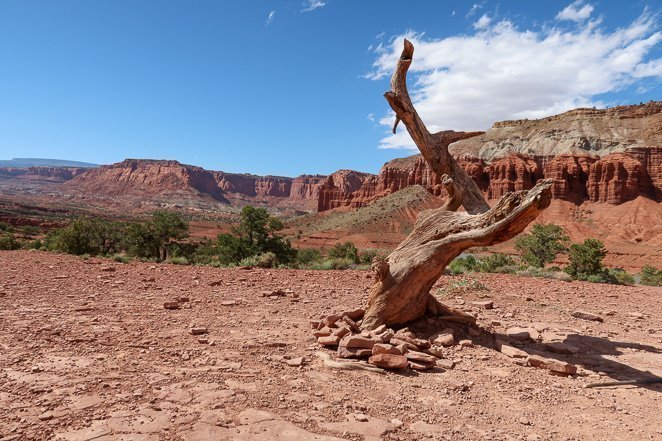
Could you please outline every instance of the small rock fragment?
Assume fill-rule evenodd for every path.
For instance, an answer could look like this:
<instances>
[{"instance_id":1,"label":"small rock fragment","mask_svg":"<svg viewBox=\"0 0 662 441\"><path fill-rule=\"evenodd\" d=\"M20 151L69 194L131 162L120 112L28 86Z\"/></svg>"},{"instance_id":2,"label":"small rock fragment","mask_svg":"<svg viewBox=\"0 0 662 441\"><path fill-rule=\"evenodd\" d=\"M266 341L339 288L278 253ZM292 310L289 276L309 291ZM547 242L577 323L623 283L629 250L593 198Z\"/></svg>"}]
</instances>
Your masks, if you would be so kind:
<instances>
[{"instance_id":1,"label":"small rock fragment","mask_svg":"<svg viewBox=\"0 0 662 441\"><path fill-rule=\"evenodd\" d=\"M192 335L200 335L207 334L208 331L207 328L203 327L195 327L190 329L190 331Z\"/></svg>"},{"instance_id":2,"label":"small rock fragment","mask_svg":"<svg viewBox=\"0 0 662 441\"><path fill-rule=\"evenodd\" d=\"M577 310L579 311L575 311L571 314L573 317L585 320L603 322L603 318L595 314L589 312L581 311Z\"/></svg>"},{"instance_id":3,"label":"small rock fragment","mask_svg":"<svg viewBox=\"0 0 662 441\"><path fill-rule=\"evenodd\" d=\"M402 355L387 353L382 353L373 355L368 359L369 363L382 368L389 369L403 369L407 367L409 363L408 358Z\"/></svg>"},{"instance_id":4,"label":"small rock fragment","mask_svg":"<svg viewBox=\"0 0 662 441\"><path fill-rule=\"evenodd\" d=\"M172 310L180 309L180 303L175 301L172 301L168 302L164 302L163 306L165 309Z\"/></svg>"}]
</instances>

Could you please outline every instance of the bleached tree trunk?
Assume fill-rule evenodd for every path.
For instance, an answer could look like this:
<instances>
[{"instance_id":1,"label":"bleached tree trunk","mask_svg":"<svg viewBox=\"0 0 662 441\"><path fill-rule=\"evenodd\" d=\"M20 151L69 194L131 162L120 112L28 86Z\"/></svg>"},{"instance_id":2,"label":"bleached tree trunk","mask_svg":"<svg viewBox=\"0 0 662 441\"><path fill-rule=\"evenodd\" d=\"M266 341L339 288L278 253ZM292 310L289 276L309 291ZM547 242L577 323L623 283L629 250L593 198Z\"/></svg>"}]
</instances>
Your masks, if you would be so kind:
<instances>
[{"instance_id":1,"label":"bleached tree trunk","mask_svg":"<svg viewBox=\"0 0 662 441\"><path fill-rule=\"evenodd\" d=\"M491 245L505 241L517 235L549 205L551 200L551 180L540 181L533 189L506 194L494 207L490 208L474 181L449 153L448 146L453 142L479 135L483 132L463 132L447 131L431 134L415 110L407 91L406 76L413 57L414 46L406 39L404 47L391 81L391 90L384 95L396 115L396 121L393 128L394 134L399 121L403 122L415 143L435 173L441 176L449 195L447 203L442 208L420 212L412 233L384 260L377 260L372 264L378 280L371 290L368 306L362 324L363 329L372 329L382 324L391 325L405 324L421 317L426 314L445 317L449 321L474 321L471 316L444 306L430 294L430 290L448 264L463 251L471 247ZM456 212L462 206L467 212Z\"/></svg>"}]
</instances>

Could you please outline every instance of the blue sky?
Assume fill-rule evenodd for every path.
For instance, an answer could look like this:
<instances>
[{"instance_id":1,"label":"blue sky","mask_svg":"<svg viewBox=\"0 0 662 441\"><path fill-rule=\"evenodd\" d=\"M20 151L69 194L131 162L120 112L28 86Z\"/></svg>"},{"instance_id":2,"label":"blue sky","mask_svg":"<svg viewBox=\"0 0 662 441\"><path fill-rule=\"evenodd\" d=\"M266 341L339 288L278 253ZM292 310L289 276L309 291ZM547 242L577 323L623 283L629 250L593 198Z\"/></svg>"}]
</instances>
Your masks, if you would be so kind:
<instances>
[{"instance_id":1,"label":"blue sky","mask_svg":"<svg viewBox=\"0 0 662 441\"><path fill-rule=\"evenodd\" d=\"M546 116L578 106L606 106L662 99L662 35L658 26L661 9L659 1L482 1L301 0L285 1L62 0L58 1L0 0L0 160L15 157L48 157L109 164L128 157L173 159L215 170L294 176L304 173L329 173L342 168L376 172L386 160L414 153L405 131L389 136L390 111L382 96L403 36L413 39L416 49L410 88L424 119L432 129L486 129L497 119Z\"/></svg>"}]
</instances>

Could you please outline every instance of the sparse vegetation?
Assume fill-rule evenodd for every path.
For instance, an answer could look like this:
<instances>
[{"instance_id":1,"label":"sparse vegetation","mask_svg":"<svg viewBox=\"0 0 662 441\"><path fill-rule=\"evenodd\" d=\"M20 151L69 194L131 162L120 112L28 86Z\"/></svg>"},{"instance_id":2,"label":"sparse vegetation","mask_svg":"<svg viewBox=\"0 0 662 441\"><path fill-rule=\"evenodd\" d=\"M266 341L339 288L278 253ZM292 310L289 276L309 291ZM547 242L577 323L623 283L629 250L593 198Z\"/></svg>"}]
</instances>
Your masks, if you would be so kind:
<instances>
[{"instance_id":1,"label":"sparse vegetation","mask_svg":"<svg viewBox=\"0 0 662 441\"><path fill-rule=\"evenodd\" d=\"M542 268L548 263L552 263L558 254L562 253L567 251L567 246L570 241L564 230L560 226L553 224L534 224L530 234L522 234L517 238L515 248L521 252L521 260L526 264L533 267Z\"/></svg>"},{"instance_id":2,"label":"sparse vegetation","mask_svg":"<svg viewBox=\"0 0 662 441\"><path fill-rule=\"evenodd\" d=\"M607 281L607 277L605 277L608 273L603 266L602 261L607 253L602 242L597 239L590 238L579 244L573 244L570 246L569 263L565 270L570 275L575 279L596 282Z\"/></svg>"},{"instance_id":3,"label":"sparse vegetation","mask_svg":"<svg viewBox=\"0 0 662 441\"><path fill-rule=\"evenodd\" d=\"M647 265L642 268L640 275L640 282L642 285L655 286L662 286L662 271L650 265Z\"/></svg>"}]
</instances>

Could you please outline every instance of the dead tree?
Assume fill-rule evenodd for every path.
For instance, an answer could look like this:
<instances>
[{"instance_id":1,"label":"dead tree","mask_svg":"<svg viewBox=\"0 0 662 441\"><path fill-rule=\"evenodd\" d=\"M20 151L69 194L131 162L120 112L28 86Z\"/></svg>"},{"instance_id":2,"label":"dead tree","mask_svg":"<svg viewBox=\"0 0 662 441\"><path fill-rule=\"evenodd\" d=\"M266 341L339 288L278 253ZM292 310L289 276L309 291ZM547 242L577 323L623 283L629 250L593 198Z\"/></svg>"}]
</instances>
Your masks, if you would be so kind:
<instances>
[{"instance_id":1,"label":"dead tree","mask_svg":"<svg viewBox=\"0 0 662 441\"><path fill-rule=\"evenodd\" d=\"M430 294L430 290L448 264L463 251L471 247L491 245L505 241L517 235L549 205L551 200L551 180L542 180L531 190L508 193L490 209L477 185L449 153L448 147L451 143L478 135L483 132L466 132L444 131L432 134L428 130L415 109L409 97L406 82L407 72L412 61L414 46L406 39L403 50L391 80L391 90L383 95L397 116L393 129L394 134L399 122L403 122L418 148L434 172L441 177L448 194L448 199L444 206L438 209L421 212L411 233L385 260L378 260L373 263L377 281L371 290L368 305L362 324L363 329L373 329L383 324L389 326L409 323L425 315L440 316L450 321L475 321L470 315L447 307ZM457 212L463 206L466 212Z\"/></svg>"}]
</instances>

